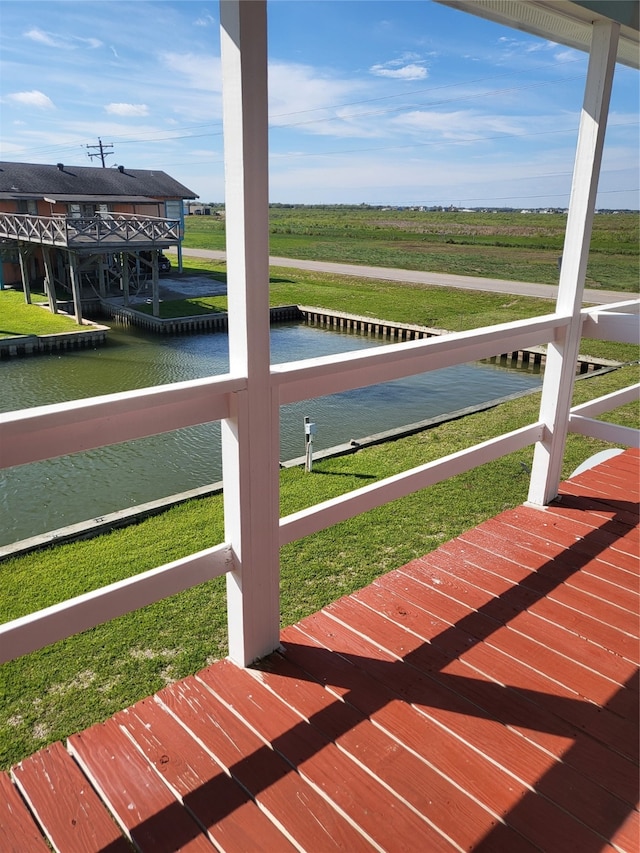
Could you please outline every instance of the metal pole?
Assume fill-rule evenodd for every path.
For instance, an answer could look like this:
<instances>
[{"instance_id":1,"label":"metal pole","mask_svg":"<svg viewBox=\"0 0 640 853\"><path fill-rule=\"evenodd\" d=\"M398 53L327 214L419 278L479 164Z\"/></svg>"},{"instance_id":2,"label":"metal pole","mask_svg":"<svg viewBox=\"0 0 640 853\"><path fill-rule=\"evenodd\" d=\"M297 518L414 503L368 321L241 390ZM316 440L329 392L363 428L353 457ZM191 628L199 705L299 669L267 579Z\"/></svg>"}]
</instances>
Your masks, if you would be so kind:
<instances>
[{"instance_id":1,"label":"metal pole","mask_svg":"<svg viewBox=\"0 0 640 853\"><path fill-rule=\"evenodd\" d=\"M312 472L313 460L313 438L317 431L316 424L311 422L309 417L305 416L304 420L305 436L305 472Z\"/></svg>"}]
</instances>

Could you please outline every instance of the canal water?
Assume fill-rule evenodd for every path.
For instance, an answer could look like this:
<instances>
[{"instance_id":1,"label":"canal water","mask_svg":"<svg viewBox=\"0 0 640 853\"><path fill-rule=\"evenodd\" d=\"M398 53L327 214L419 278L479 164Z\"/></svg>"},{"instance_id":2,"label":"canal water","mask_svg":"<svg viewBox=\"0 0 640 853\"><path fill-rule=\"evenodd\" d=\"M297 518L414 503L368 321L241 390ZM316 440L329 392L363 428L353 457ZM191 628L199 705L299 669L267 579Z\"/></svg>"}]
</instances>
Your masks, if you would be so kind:
<instances>
[{"instance_id":1,"label":"canal water","mask_svg":"<svg viewBox=\"0 0 640 853\"><path fill-rule=\"evenodd\" d=\"M221 480L220 424L208 424L163 435L0 471L0 546L58 528ZM8 411L225 373L228 369L228 346L226 333L154 336L131 327L113 326L107 344L92 351L79 350L0 362L1 388L0 411ZM541 385L541 375L529 371L475 363L282 407L281 418L281 461L304 455L304 416L318 424L314 448L319 450ZM387 343L379 339L292 323L273 326L271 335L272 363L276 363L361 349Z\"/></svg>"}]
</instances>

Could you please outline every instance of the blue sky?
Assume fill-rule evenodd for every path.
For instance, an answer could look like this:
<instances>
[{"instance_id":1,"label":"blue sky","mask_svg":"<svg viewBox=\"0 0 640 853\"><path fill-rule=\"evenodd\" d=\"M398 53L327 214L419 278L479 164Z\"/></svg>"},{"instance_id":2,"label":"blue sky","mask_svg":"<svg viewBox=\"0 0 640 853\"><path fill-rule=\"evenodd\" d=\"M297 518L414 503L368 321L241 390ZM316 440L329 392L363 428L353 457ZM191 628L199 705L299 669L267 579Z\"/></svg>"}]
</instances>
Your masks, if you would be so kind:
<instances>
[{"instance_id":1,"label":"blue sky","mask_svg":"<svg viewBox=\"0 0 640 853\"><path fill-rule=\"evenodd\" d=\"M425 0L275 0L269 3L270 197L273 202L534 207L567 206L587 61L587 55ZM0 0L0 160L99 166L87 156L99 139L114 146L106 165L162 169L196 192L204 202L224 200L218 3L183 0L107 0ZM617 66L598 208L639 208L639 76L636 70Z\"/></svg>"}]
</instances>

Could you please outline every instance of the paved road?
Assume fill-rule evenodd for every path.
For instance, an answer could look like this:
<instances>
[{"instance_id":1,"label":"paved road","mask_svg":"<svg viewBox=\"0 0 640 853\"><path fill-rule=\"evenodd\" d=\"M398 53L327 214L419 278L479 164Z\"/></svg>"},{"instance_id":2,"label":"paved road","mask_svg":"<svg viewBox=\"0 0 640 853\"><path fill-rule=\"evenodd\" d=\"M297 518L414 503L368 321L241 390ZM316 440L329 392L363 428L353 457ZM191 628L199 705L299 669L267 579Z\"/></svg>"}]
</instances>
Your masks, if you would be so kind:
<instances>
[{"instance_id":1,"label":"paved road","mask_svg":"<svg viewBox=\"0 0 640 853\"><path fill-rule=\"evenodd\" d=\"M556 299L558 290L557 286L515 281L398 269L275 257L270 257L271 266L291 268L341 275L408 283L413 283L454 288L537 297L552 300ZM634 299L637 294L589 289L585 289L583 302L587 304L606 304ZM183 248L183 255L215 260L225 260L227 254L223 251Z\"/></svg>"}]
</instances>

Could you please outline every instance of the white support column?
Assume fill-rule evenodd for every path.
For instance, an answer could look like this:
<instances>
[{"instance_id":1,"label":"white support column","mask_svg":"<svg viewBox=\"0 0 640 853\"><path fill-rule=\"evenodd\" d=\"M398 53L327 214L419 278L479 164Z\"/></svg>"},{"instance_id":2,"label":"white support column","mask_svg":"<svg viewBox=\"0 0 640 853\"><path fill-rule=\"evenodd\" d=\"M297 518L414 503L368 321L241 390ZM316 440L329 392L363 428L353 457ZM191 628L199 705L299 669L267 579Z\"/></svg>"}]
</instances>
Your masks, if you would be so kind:
<instances>
[{"instance_id":1,"label":"white support column","mask_svg":"<svg viewBox=\"0 0 640 853\"><path fill-rule=\"evenodd\" d=\"M577 146L558 293L556 312L573 318L558 339L549 343L546 362L541 405L540 419L545 425L544 439L536 445L528 501L533 504L545 505L556 497L560 480L582 325L581 308L596 198L617 48L619 25L612 22L599 22L593 25L592 41Z\"/></svg>"},{"instance_id":2,"label":"white support column","mask_svg":"<svg viewBox=\"0 0 640 853\"><path fill-rule=\"evenodd\" d=\"M55 287L55 280L51 261L50 250L47 246L43 246L42 250L44 267L45 269L45 286L48 298L50 311L54 314L58 313L57 301Z\"/></svg>"},{"instance_id":3,"label":"white support column","mask_svg":"<svg viewBox=\"0 0 640 853\"><path fill-rule=\"evenodd\" d=\"M159 301L159 274L158 251L156 248L151 251L152 263L152 311L154 317L159 317L160 312Z\"/></svg>"},{"instance_id":4,"label":"white support column","mask_svg":"<svg viewBox=\"0 0 640 853\"><path fill-rule=\"evenodd\" d=\"M19 261L25 301L28 305L32 303L29 274L28 269L28 250L20 247L18 253Z\"/></svg>"},{"instance_id":5,"label":"white support column","mask_svg":"<svg viewBox=\"0 0 640 853\"><path fill-rule=\"evenodd\" d=\"M98 269L99 293L101 298L105 298L106 296L105 264L105 257L104 255L99 258Z\"/></svg>"},{"instance_id":6,"label":"white support column","mask_svg":"<svg viewBox=\"0 0 640 853\"><path fill-rule=\"evenodd\" d=\"M247 378L247 390L234 396L232 417L222 422L225 529L225 541L231 544L235 569L227 574L229 641L230 658L242 666L274 650L279 645L279 559L278 536L279 510L279 414L277 397L270 384L269 299L267 45L266 0L220 0L223 97L230 373Z\"/></svg>"},{"instance_id":7,"label":"white support column","mask_svg":"<svg viewBox=\"0 0 640 853\"><path fill-rule=\"evenodd\" d=\"M77 257L72 251L69 255L69 267L75 314L76 322L82 326L82 309L81 296L80 273L78 267Z\"/></svg>"},{"instance_id":8,"label":"white support column","mask_svg":"<svg viewBox=\"0 0 640 853\"><path fill-rule=\"evenodd\" d=\"M123 297L123 304L125 307L129 307L130 297L130 283L129 260L129 253L124 251L121 255L121 277Z\"/></svg>"}]
</instances>

